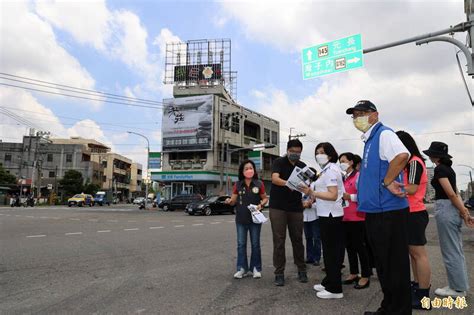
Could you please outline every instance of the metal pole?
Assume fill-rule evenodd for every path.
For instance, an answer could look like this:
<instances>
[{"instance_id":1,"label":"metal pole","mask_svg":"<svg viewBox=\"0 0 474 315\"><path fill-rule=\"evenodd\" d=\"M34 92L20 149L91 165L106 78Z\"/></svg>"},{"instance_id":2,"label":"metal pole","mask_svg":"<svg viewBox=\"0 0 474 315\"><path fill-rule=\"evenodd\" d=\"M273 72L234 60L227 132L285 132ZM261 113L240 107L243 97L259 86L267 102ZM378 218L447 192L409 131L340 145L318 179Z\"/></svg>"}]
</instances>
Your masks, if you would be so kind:
<instances>
[{"instance_id":1,"label":"metal pole","mask_svg":"<svg viewBox=\"0 0 474 315\"><path fill-rule=\"evenodd\" d=\"M230 141L226 140L226 160L225 164L226 176L226 185L225 183L226 190L226 194L229 195L229 184L228 186L229 178L229 167L231 164L230 165L231 153L229 147L229 142Z\"/></svg>"},{"instance_id":2,"label":"metal pole","mask_svg":"<svg viewBox=\"0 0 474 315\"><path fill-rule=\"evenodd\" d=\"M127 131L128 133L137 135L143 138L147 141L147 168L146 175L145 192L146 196L145 197L145 209L147 209L148 200L148 180L149 162L150 144L148 138L142 134L130 131Z\"/></svg>"},{"instance_id":3,"label":"metal pole","mask_svg":"<svg viewBox=\"0 0 474 315\"><path fill-rule=\"evenodd\" d=\"M363 50L364 55L365 54L376 51L385 49L410 43L437 36L457 32L464 32L470 28L474 27L474 21L467 21L469 22L464 22L452 27L438 31L417 36L402 40L397 41L382 45L377 46Z\"/></svg>"}]
</instances>

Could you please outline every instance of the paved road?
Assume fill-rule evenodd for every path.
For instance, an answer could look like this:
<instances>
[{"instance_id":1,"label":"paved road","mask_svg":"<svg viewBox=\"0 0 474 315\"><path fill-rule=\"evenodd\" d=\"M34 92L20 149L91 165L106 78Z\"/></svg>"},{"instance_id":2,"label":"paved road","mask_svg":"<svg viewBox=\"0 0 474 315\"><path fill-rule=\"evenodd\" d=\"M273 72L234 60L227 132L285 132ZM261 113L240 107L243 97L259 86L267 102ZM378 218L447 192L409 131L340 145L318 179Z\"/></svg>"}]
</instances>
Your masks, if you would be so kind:
<instances>
[{"instance_id":1,"label":"paved road","mask_svg":"<svg viewBox=\"0 0 474 315\"><path fill-rule=\"evenodd\" d=\"M287 249L287 285L278 289L273 285L271 232L269 223L263 226L262 233L263 278L258 280L247 278L238 281L232 278L236 257L234 215L222 215L207 217L185 215L181 212L140 211L130 205L86 208L50 207L40 208L0 208L0 314L223 314L363 314L364 310L375 310L380 302L381 294L378 282L374 277L370 289L359 291L346 287L344 300L326 301L317 299L311 286L322 279L323 274L319 267L309 267L310 284L300 284L296 278L296 269L292 262L291 249ZM428 230L428 248L433 271L433 288L446 284L445 273L439 251L435 225L433 219ZM474 230L465 232L465 248L470 274L474 275ZM462 311L445 309L431 312L431 314L474 314L474 305ZM472 292L467 298L467 304L474 303Z\"/></svg>"}]
</instances>

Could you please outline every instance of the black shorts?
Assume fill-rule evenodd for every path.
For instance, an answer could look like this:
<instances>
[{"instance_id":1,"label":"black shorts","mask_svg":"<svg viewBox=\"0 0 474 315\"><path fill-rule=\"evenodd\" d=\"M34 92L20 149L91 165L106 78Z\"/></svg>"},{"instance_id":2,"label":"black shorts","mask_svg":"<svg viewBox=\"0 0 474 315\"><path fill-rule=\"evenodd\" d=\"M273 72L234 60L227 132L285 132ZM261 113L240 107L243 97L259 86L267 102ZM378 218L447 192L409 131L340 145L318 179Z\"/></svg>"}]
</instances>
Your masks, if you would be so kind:
<instances>
[{"instance_id":1,"label":"black shorts","mask_svg":"<svg viewBox=\"0 0 474 315\"><path fill-rule=\"evenodd\" d=\"M429 217L428 213L425 209L424 211L414 212L410 212L408 218L408 244L412 246L424 246L427 242L425 232L427 226L429 221Z\"/></svg>"}]
</instances>

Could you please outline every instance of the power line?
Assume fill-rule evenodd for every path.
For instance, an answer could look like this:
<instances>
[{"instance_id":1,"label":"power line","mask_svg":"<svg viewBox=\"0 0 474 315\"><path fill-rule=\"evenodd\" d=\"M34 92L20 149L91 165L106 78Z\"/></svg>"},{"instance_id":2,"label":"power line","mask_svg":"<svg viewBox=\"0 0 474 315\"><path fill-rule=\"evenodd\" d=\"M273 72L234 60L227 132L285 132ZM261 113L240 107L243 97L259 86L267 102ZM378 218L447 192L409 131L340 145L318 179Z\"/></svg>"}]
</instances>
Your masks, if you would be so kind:
<instances>
[{"instance_id":1,"label":"power line","mask_svg":"<svg viewBox=\"0 0 474 315\"><path fill-rule=\"evenodd\" d=\"M104 99L96 99L92 98L73 95L49 91L27 87L10 84L4 83L0 83L0 85L1 85L18 88L45 93L57 95L64 96L81 99L90 100L99 102L103 102L128 106L146 108L156 109L160 109L163 107L134 104L119 102L111 101Z\"/></svg>"},{"instance_id":2,"label":"power line","mask_svg":"<svg viewBox=\"0 0 474 315\"><path fill-rule=\"evenodd\" d=\"M61 84L40 80L21 76L5 73L0 72L0 75L2 75L20 79L24 80L20 80L10 78L0 77L2 79L14 81L23 83L51 88L68 91L76 93L80 93L88 95L96 95L102 97L108 97L110 98L127 100L139 103L152 104L157 104L161 105L164 102L144 99L132 97L124 96L116 94L103 92L90 89L79 88L68 85ZM25 80L44 83L46 84L41 84L23 81ZM54 85L51 87L48 85ZM88 91L90 93L84 93ZM83 91L85 92L78 92Z\"/></svg>"}]
</instances>

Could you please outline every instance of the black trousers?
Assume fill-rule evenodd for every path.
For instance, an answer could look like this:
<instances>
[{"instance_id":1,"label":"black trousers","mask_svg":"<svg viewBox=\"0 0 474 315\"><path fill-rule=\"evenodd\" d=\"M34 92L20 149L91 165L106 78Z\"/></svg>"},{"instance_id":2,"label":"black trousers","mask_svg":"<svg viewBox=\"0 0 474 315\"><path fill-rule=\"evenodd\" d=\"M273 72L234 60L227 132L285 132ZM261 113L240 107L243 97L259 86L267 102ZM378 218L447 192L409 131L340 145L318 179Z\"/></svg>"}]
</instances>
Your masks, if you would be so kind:
<instances>
[{"instance_id":1,"label":"black trousers","mask_svg":"<svg viewBox=\"0 0 474 315\"><path fill-rule=\"evenodd\" d=\"M343 261L344 245L344 235L342 217L319 217L324 264L326 271L326 277L322 280L321 284L325 287L326 291L333 293L342 293L341 272L341 266Z\"/></svg>"},{"instance_id":2,"label":"black trousers","mask_svg":"<svg viewBox=\"0 0 474 315\"><path fill-rule=\"evenodd\" d=\"M381 305L386 314L412 314L411 303L410 272L410 267L408 247L408 242L407 221L409 209L404 209L378 213L366 213L366 228L369 241L373 251L378 276L384 296Z\"/></svg>"},{"instance_id":3,"label":"black trousers","mask_svg":"<svg viewBox=\"0 0 474 315\"><path fill-rule=\"evenodd\" d=\"M350 268L350 273L356 275L354 274L359 274L359 262L360 260L361 272L361 277L368 278L371 274L371 270L367 251L365 221L344 221L343 223L344 225L346 246Z\"/></svg>"}]
</instances>

